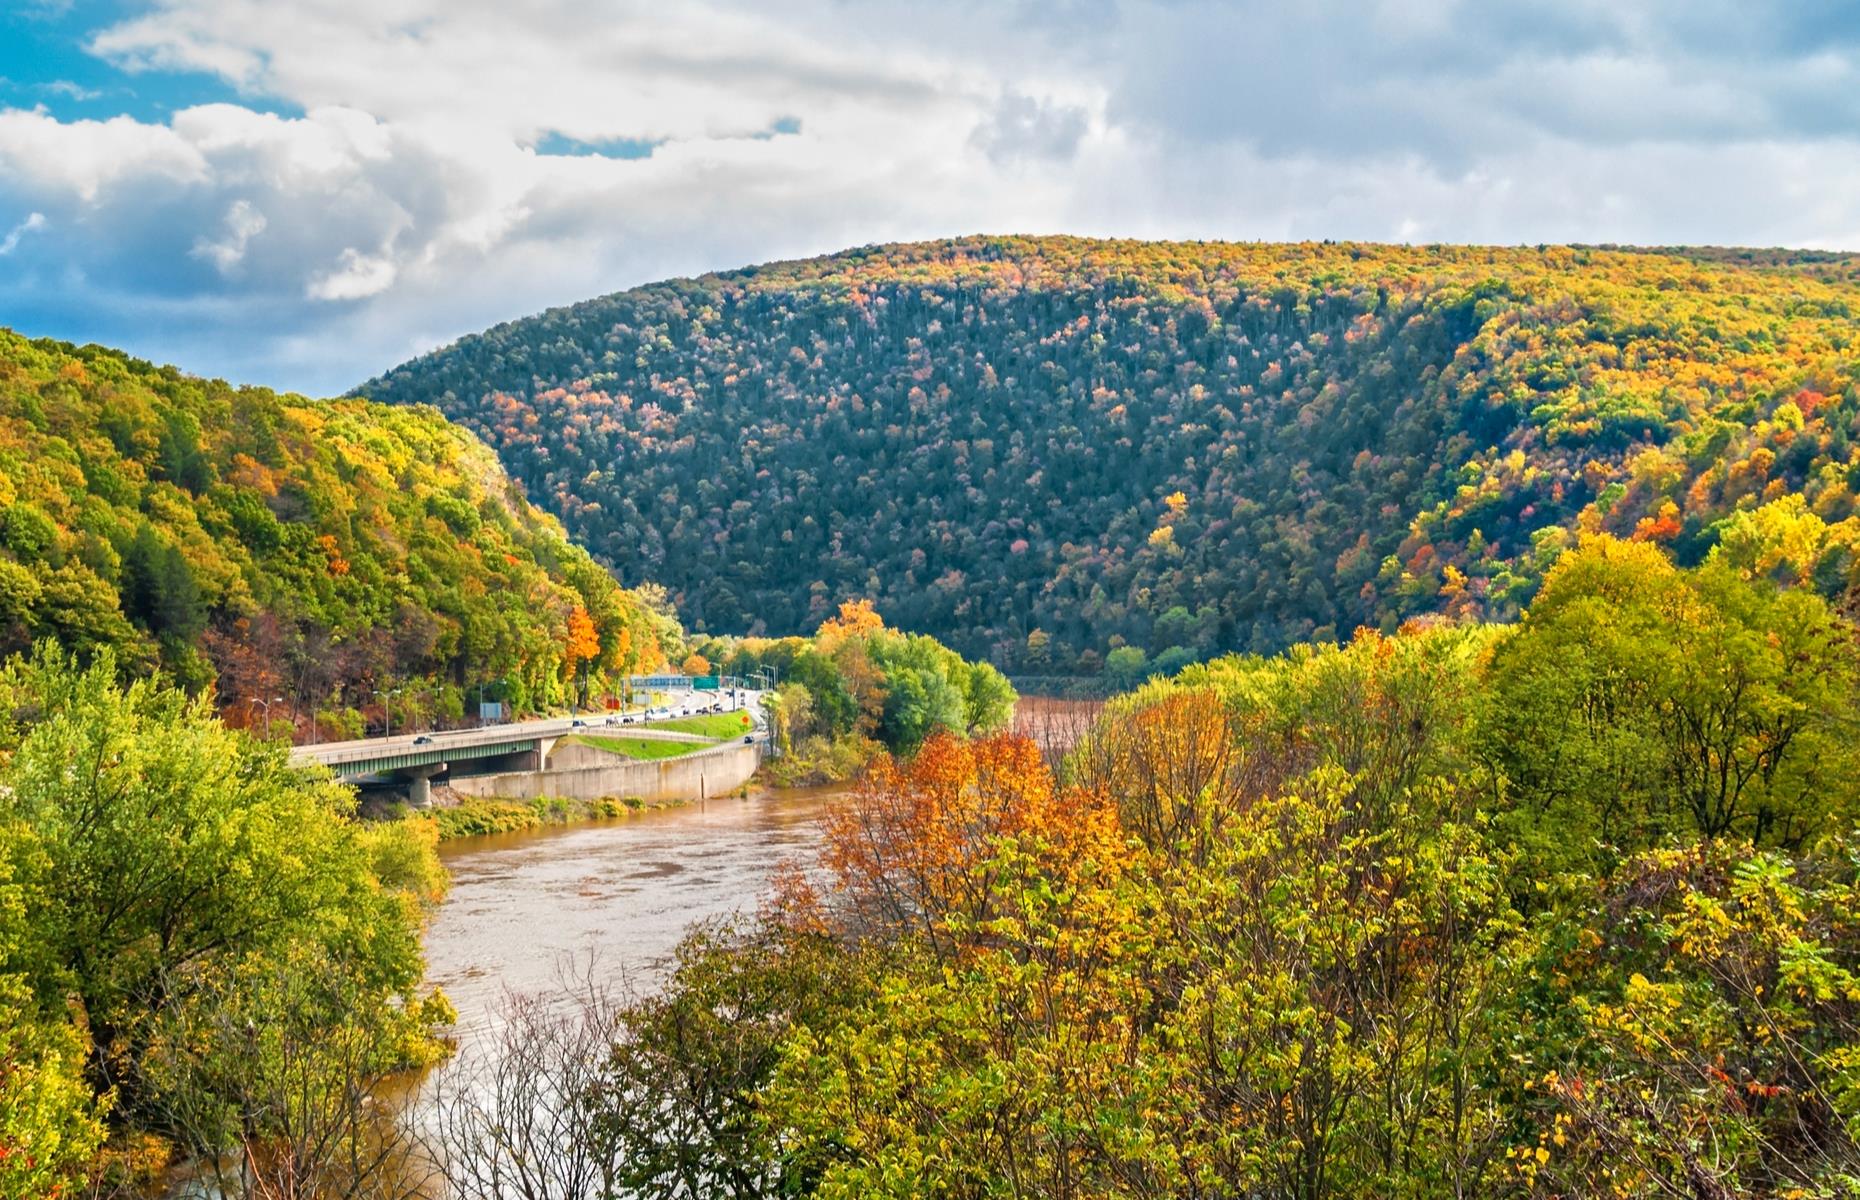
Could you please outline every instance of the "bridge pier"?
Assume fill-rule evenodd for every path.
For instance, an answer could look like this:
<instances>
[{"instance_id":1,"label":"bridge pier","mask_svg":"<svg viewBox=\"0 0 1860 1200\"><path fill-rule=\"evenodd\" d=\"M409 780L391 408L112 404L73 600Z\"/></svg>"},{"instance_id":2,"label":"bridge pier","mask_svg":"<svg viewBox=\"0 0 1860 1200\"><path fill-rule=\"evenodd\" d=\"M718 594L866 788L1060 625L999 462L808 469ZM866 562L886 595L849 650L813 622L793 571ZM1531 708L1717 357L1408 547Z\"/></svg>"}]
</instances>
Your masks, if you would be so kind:
<instances>
[{"instance_id":1,"label":"bridge pier","mask_svg":"<svg viewBox=\"0 0 1860 1200\"><path fill-rule=\"evenodd\" d=\"M433 776L443 774L447 769L447 763L438 763L398 769L394 774L407 782L409 806L417 811L429 808L432 802L430 781Z\"/></svg>"}]
</instances>

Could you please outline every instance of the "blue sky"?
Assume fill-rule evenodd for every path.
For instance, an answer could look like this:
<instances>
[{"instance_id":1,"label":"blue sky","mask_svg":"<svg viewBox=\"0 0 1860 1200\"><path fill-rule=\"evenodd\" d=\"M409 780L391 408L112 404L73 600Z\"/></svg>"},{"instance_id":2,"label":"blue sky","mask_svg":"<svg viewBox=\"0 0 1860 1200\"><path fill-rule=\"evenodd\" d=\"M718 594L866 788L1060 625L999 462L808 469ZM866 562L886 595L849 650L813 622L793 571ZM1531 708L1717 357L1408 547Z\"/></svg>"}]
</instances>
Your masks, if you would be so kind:
<instances>
[{"instance_id":1,"label":"blue sky","mask_svg":"<svg viewBox=\"0 0 1860 1200\"><path fill-rule=\"evenodd\" d=\"M1362 0L944 0L687 0L677 5L620 0L159 0L87 3L27 0L0 13L0 323L37 335L104 342L197 372L319 393L338 392L420 351L497 321L654 279L874 242L982 231L1195 238L1679 242L1860 248L1860 19L1832 0Z\"/></svg>"},{"instance_id":2,"label":"blue sky","mask_svg":"<svg viewBox=\"0 0 1860 1200\"><path fill-rule=\"evenodd\" d=\"M19 108L43 107L62 120L103 119L124 114L142 121L165 121L177 110L205 103L237 103L279 114L296 111L273 96L245 95L212 72L174 70L131 73L86 48L92 34L130 19L144 11L142 6L117 3L37 3L28 0L0 13L0 105Z\"/></svg>"}]
</instances>

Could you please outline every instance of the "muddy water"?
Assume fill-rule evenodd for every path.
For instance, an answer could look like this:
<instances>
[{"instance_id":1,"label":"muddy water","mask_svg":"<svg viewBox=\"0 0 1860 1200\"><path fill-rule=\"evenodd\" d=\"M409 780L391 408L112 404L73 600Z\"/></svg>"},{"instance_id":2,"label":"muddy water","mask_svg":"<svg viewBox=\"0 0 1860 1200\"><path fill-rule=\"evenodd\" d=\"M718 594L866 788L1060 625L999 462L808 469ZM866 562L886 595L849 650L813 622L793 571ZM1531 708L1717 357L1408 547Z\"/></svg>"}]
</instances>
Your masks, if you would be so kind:
<instances>
[{"instance_id":1,"label":"muddy water","mask_svg":"<svg viewBox=\"0 0 1860 1200\"><path fill-rule=\"evenodd\" d=\"M1099 699L1061 698L1038 696L1022 696L1017 703L1011 732L1033 739L1049 756L1056 757L1072 749L1097 721L1105 706L1105 700Z\"/></svg>"},{"instance_id":2,"label":"muddy water","mask_svg":"<svg viewBox=\"0 0 1860 1200\"><path fill-rule=\"evenodd\" d=\"M492 1026L504 992L542 993L554 990L564 970L592 960L599 975L648 990L659 980L678 941L694 923L712 917L755 910L775 867L785 860L809 858L818 840L818 816L836 789L812 789L767 793L656 811L618 820L466 839L441 846L441 856L452 877L451 889L426 934L429 981L443 988L460 1012L459 1032L468 1037Z\"/></svg>"},{"instance_id":3,"label":"muddy water","mask_svg":"<svg viewBox=\"0 0 1860 1200\"><path fill-rule=\"evenodd\" d=\"M810 860L818 841L818 817L840 788L784 790L655 811L628 818L465 839L443 845L439 854L452 876L451 891L429 926L426 938L429 982L442 987L460 1012L458 1031L467 1041L493 1024L504 993L540 994L558 991L565 970L585 969L591 957L598 975L646 991L656 986L678 941L693 924L708 918L755 910L776 867L785 860ZM1061 752L1097 718L1103 701L1022 697L1014 730Z\"/></svg>"}]
</instances>

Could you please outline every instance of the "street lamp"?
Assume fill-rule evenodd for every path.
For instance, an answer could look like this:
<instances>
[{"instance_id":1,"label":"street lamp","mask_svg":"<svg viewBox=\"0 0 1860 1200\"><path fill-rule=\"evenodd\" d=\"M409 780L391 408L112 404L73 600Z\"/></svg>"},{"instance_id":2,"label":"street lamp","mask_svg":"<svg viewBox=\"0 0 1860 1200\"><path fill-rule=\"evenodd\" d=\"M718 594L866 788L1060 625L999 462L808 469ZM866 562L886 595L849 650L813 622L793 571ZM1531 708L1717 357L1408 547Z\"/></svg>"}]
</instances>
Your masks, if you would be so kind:
<instances>
[{"instance_id":1,"label":"street lamp","mask_svg":"<svg viewBox=\"0 0 1860 1200\"><path fill-rule=\"evenodd\" d=\"M275 697L268 699L257 697L248 697L248 703L261 706L264 713L264 726L267 736L269 736L270 725L269 708L272 703L283 703L283 697Z\"/></svg>"},{"instance_id":2,"label":"street lamp","mask_svg":"<svg viewBox=\"0 0 1860 1200\"><path fill-rule=\"evenodd\" d=\"M392 715L391 702L393 698L400 695L406 689L402 687L386 690L375 688L375 695L383 701L385 728L384 737L392 737Z\"/></svg>"}]
</instances>

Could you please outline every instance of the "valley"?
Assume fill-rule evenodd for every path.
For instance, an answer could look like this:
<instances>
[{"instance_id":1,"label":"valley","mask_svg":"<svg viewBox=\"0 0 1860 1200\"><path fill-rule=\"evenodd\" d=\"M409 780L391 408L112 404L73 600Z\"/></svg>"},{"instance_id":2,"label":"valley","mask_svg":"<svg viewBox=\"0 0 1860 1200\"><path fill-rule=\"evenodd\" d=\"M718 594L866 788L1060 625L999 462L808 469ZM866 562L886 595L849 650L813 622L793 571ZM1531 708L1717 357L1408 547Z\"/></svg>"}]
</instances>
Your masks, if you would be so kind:
<instances>
[{"instance_id":1,"label":"valley","mask_svg":"<svg viewBox=\"0 0 1860 1200\"><path fill-rule=\"evenodd\" d=\"M965 1194L974 1180L1025 1179L1039 1196L1193 1195L1206 1179L1243 1193L1375 1196L1427 1178L1479 1195L1585 1195L1628 1162L1642 1183L1670 1174L1676 1126L1750 1139L1725 1176L1821 1179L1859 1143L1808 1130L1845 1104L1852 885L1842 857L1859 798L1860 633L1850 621L1859 530L1846 258L1637 250L1219 246L976 239L873 250L645 289L540 317L559 373L639 337L633 367L520 386L508 367L532 326L493 329L333 402L230 387L91 347L0 337L0 786L12 816L0 826L2 1100L41 1105L31 1186L57 1175L124 1197L322 1174L336 1193L495 1198L510 1173L629 1180L623 1194L857 1195ZM1685 1081L1718 1070L1769 1103L1721 1105ZM1057 694L1022 697L990 657ZM229 1114L259 1107L280 1124L235 1128Z\"/></svg>"},{"instance_id":2,"label":"valley","mask_svg":"<svg viewBox=\"0 0 1860 1200\"><path fill-rule=\"evenodd\" d=\"M1096 0L1002 4L731 0L686 4L320 0L25 0L0 7L0 1200L1860 1200L1860 15L1828 2Z\"/></svg>"}]
</instances>

